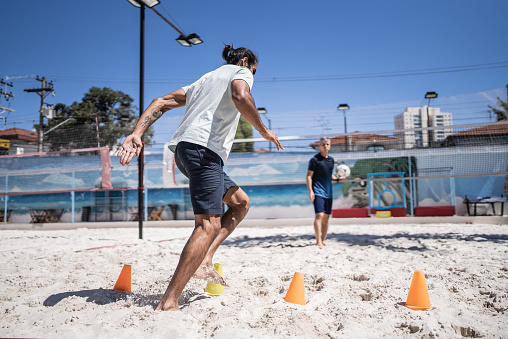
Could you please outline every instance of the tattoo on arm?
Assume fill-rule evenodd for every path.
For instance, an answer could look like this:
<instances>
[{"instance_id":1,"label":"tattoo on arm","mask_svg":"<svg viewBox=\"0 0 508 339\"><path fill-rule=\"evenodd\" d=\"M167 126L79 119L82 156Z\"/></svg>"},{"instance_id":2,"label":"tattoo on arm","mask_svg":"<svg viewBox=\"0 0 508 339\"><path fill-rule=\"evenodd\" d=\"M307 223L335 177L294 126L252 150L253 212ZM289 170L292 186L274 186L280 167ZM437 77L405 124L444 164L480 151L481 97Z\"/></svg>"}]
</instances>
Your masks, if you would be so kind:
<instances>
[{"instance_id":1,"label":"tattoo on arm","mask_svg":"<svg viewBox=\"0 0 508 339\"><path fill-rule=\"evenodd\" d=\"M148 127L151 123L152 120L148 115L141 124L141 125L143 128Z\"/></svg>"},{"instance_id":2,"label":"tattoo on arm","mask_svg":"<svg viewBox=\"0 0 508 339\"><path fill-rule=\"evenodd\" d=\"M162 115L162 111L160 110L156 111L155 110L152 114L152 116L156 119L157 119Z\"/></svg>"}]
</instances>

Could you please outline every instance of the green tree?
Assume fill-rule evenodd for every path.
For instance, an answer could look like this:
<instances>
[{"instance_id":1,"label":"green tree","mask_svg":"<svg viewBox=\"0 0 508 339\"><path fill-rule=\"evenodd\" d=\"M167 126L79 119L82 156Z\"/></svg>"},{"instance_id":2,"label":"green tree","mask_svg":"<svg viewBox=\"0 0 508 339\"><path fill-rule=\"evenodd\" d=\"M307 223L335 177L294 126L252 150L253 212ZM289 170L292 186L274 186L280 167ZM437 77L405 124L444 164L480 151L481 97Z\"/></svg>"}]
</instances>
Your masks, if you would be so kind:
<instances>
[{"instance_id":1,"label":"green tree","mask_svg":"<svg viewBox=\"0 0 508 339\"><path fill-rule=\"evenodd\" d=\"M251 139L253 136L253 132L252 127L242 115L240 118L235 136L235 139ZM233 143L232 152L253 152L254 148L254 142L243 142L239 143Z\"/></svg>"},{"instance_id":2,"label":"green tree","mask_svg":"<svg viewBox=\"0 0 508 339\"><path fill-rule=\"evenodd\" d=\"M55 117L49 121L44 130L48 131L44 138L45 144L50 144L50 150L74 149L97 147L99 138L100 146L112 146L117 144L120 139L131 133L137 121L136 107L132 105L133 100L128 94L106 87L102 88L92 87L83 97L81 102L74 102L69 106L62 103L55 104ZM144 135L145 144L150 144L153 131L150 127ZM98 136L96 121L98 121Z\"/></svg>"},{"instance_id":3,"label":"green tree","mask_svg":"<svg viewBox=\"0 0 508 339\"><path fill-rule=\"evenodd\" d=\"M497 104L500 108L493 107L489 105L487 106L490 108L489 112L496 114L497 118L497 121L508 120L508 100L504 101L498 97L497 98ZM508 90L508 84L507 86L507 92Z\"/></svg>"}]
</instances>

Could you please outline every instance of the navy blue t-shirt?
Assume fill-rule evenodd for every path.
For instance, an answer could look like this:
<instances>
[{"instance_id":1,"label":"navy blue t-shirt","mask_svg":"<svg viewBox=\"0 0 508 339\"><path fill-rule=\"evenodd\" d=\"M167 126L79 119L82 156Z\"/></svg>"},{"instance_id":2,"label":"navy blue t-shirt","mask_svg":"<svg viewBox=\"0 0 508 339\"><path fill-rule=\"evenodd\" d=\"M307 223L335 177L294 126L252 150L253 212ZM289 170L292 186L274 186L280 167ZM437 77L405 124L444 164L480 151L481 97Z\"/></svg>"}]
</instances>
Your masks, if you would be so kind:
<instances>
[{"instance_id":1,"label":"navy blue t-shirt","mask_svg":"<svg viewBox=\"0 0 508 339\"><path fill-rule=\"evenodd\" d=\"M319 152L313 157L309 160L308 170L309 170L314 172L312 178L312 187L315 195L320 196L324 198L333 198L332 185L332 175L334 164L334 160L330 155L328 158L324 158Z\"/></svg>"}]
</instances>

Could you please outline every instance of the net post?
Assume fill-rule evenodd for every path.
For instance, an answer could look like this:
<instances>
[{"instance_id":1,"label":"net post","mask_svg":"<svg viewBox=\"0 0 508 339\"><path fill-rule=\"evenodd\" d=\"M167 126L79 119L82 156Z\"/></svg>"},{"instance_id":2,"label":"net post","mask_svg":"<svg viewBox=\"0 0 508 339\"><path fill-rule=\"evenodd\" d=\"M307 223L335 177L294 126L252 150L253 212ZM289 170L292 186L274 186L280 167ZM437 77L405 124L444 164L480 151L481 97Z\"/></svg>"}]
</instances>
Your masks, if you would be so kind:
<instances>
[{"instance_id":1,"label":"net post","mask_svg":"<svg viewBox=\"0 0 508 339\"><path fill-rule=\"evenodd\" d=\"M75 186L75 171L73 171L72 174L72 187L73 191L71 191L71 223L74 224L75 220L75 215L74 217L75 209L75 190L74 192Z\"/></svg>"},{"instance_id":2,"label":"net post","mask_svg":"<svg viewBox=\"0 0 508 339\"><path fill-rule=\"evenodd\" d=\"M138 221L139 235L139 239L143 239L143 232L144 210L144 147L142 147L140 154L138 158L138 184L139 182L138 191Z\"/></svg>"},{"instance_id":3,"label":"net post","mask_svg":"<svg viewBox=\"0 0 508 339\"><path fill-rule=\"evenodd\" d=\"M4 199L4 225L8 224L7 223L8 209L8 201L9 197L7 194ZM8 192L8 176L6 176L5 179L5 189L6 195Z\"/></svg>"}]
</instances>

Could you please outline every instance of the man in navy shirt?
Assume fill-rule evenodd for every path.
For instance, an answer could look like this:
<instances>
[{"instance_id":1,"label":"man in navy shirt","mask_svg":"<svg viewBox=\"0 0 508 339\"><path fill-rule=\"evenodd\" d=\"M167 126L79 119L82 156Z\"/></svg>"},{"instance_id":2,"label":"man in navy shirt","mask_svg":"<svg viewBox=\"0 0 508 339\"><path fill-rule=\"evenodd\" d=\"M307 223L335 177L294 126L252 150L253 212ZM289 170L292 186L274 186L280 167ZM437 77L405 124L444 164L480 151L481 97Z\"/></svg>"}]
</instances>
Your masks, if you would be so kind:
<instances>
[{"instance_id":1,"label":"man in navy shirt","mask_svg":"<svg viewBox=\"0 0 508 339\"><path fill-rule=\"evenodd\" d=\"M330 140L326 137L322 137L319 144L320 152L310 159L306 178L307 186L309 193L309 199L314 203L315 214L314 227L317 246L321 248L326 247L325 240L327 235L329 220L331 213L333 199L332 180L341 182L346 179L339 179L333 174L334 162L333 157L327 155L331 147Z\"/></svg>"}]
</instances>

